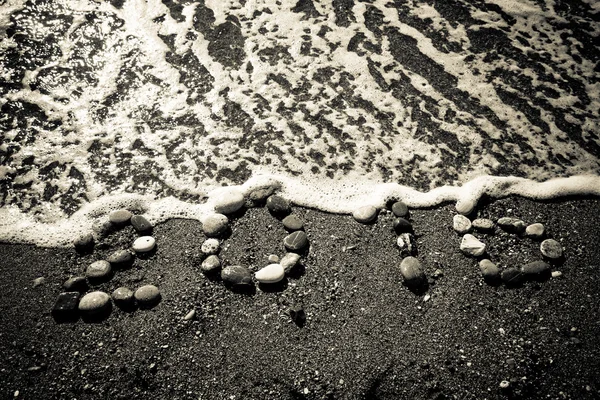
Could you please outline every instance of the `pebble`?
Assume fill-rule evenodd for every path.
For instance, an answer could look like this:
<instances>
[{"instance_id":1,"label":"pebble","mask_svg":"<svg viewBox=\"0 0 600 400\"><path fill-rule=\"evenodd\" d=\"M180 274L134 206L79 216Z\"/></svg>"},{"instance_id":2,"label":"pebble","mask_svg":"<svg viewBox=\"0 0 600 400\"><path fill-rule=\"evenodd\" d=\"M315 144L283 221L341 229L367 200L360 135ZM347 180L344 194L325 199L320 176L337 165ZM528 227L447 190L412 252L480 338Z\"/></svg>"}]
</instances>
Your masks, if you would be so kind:
<instances>
[{"instance_id":1,"label":"pebble","mask_svg":"<svg viewBox=\"0 0 600 400\"><path fill-rule=\"evenodd\" d=\"M295 253L286 253L279 263L284 268L284 272L287 274L291 273L298 263L300 259L300 255L299 255Z\"/></svg>"},{"instance_id":2,"label":"pebble","mask_svg":"<svg viewBox=\"0 0 600 400\"><path fill-rule=\"evenodd\" d=\"M134 296L139 305L143 307L150 307L155 305L159 302L161 298L161 294L159 290L156 286L152 285L144 285L139 288L135 291Z\"/></svg>"},{"instance_id":3,"label":"pebble","mask_svg":"<svg viewBox=\"0 0 600 400\"><path fill-rule=\"evenodd\" d=\"M408 207L405 203L401 201L396 201L392 206L392 211L396 217L403 217L407 216L409 211Z\"/></svg>"},{"instance_id":4,"label":"pebble","mask_svg":"<svg viewBox=\"0 0 600 400\"><path fill-rule=\"evenodd\" d=\"M402 233L408 233L413 231L413 229L412 225L409 221L404 218L396 218L393 223L393 225L395 232L399 234Z\"/></svg>"},{"instance_id":5,"label":"pebble","mask_svg":"<svg viewBox=\"0 0 600 400\"><path fill-rule=\"evenodd\" d=\"M284 227L289 231L303 230L304 225L303 221L297 216L292 214L293 215L289 215L282 220Z\"/></svg>"},{"instance_id":6,"label":"pebble","mask_svg":"<svg viewBox=\"0 0 600 400\"><path fill-rule=\"evenodd\" d=\"M557 278L562 276L562 272L560 271L552 271L551 275L553 279L554 278Z\"/></svg>"},{"instance_id":7,"label":"pebble","mask_svg":"<svg viewBox=\"0 0 600 400\"><path fill-rule=\"evenodd\" d=\"M400 271L403 277L406 284L410 286L418 286L422 284L425 280L425 275L422 269L420 261L414 257L409 256L403 259L400 266Z\"/></svg>"},{"instance_id":8,"label":"pebble","mask_svg":"<svg viewBox=\"0 0 600 400\"><path fill-rule=\"evenodd\" d=\"M92 234L91 233L87 233L80 236L76 239L75 239L73 244L74 244L75 249L80 252L92 250L94 246L94 238Z\"/></svg>"},{"instance_id":9,"label":"pebble","mask_svg":"<svg viewBox=\"0 0 600 400\"><path fill-rule=\"evenodd\" d=\"M520 219L512 217L501 217L497 222L500 227L506 231L512 233L520 233L524 232L526 228L526 224Z\"/></svg>"},{"instance_id":10,"label":"pebble","mask_svg":"<svg viewBox=\"0 0 600 400\"><path fill-rule=\"evenodd\" d=\"M472 224L473 228L478 231L485 232L490 232L494 230L495 225L493 221L489 219L485 218L478 218L474 220L473 219Z\"/></svg>"},{"instance_id":11,"label":"pebble","mask_svg":"<svg viewBox=\"0 0 600 400\"><path fill-rule=\"evenodd\" d=\"M96 280L105 279L111 276L112 270L111 265L108 261L102 260L98 260L89 265L86 270L86 277L91 280Z\"/></svg>"},{"instance_id":12,"label":"pebble","mask_svg":"<svg viewBox=\"0 0 600 400\"><path fill-rule=\"evenodd\" d=\"M475 209L477 204L475 200L460 200L462 201L457 201L457 203L455 207L457 212L458 212L463 215L468 215L472 213Z\"/></svg>"},{"instance_id":13,"label":"pebble","mask_svg":"<svg viewBox=\"0 0 600 400\"><path fill-rule=\"evenodd\" d=\"M528 225L525 230L525 235L530 238L533 239L540 239L544 237L545 233L545 227L543 224L539 223L533 223L535 224Z\"/></svg>"},{"instance_id":14,"label":"pebble","mask_svg":"<svg viewBox=\"0 0 600 400\"><path fill-rule=\"evenodd\" d=\"M265 284L275 283L280 281L284 278L285 274L284 268L279 264L274 263L267 266L261 269L255 273L255 279L261 283L267 283Z\"/></svg>"},{"instance_id":15,"label":"pebble","mask_svg":"<svg viewBox=\"0 0 600 400\"><path fill-rule=\"evenodd\" d=\"M468 218L463 215L458 214L453 216L453 228L457 233L462 234L468 233L471 229L472 228L472 224L471 222Z\"/></svg>"},{"instance_id":16,"label":"pebble","mask_svg":"<svg viewBox=\"0 0 600 400\"><path fill-rule=\"evenodd\" d=\"M111 296L116 305L120 307L127 307L133 305L134 301L134 295L133 291L126 287L120 287L113 291Z\"/></svg>"},{"instance_id":17,"label":"pebble","mask_svg":"<svg viewBox=\"0 0 600 400\"><path fill-rule=\"evenodd\" d=\"M79 303L78 308L81 313L88 315L95 315L99 314L108 310L111 304L111 300L110 296L106 293L99 291L95 291L89 293L82 297Z\"/></svg>"},{"instance_id":18,"label":"pebble","mask_svg":"<svg viewBox=\"0 0 600 400\"><path fill-rule=\"evenodd\" d=\"M214 271L220 268L221 267L221 263L219 258L215 255L211 255L205 259L202 263L201 266L201 270L206 273L209 273Z\"/></svg>"},{"instance_id":19,"label":"pebble","mask_svg":"<svg viewBox=\"0 0 600 400\"><path fill-rule=\"evenodd\" d=\"M507 285L512 286L516 286L523 282L524 276L521 270L515 267L509 267L502 271L501 276L502 281Z\"/></svg>"},{"instance_id":20,"label":"pebble","mask_svg":"<svg viewBox=\"0 0 600 400\"><path fill-rule=\"evenodd\" d=\"M272 195L267 198L266 205L269 211L274 214L279 215L283 214L287 214L291 211L290 202L282 197L278 195Z\"/></svg>"},{"instance_id":21,"label":"pebble","mask_svg":"<svg viewBox=\"0 0 600 400\"><path fill-rule=\"evenodd\" d=\"M210 255L214 255L218 253L220 249L220 244L218 240L213 238L208 238L210 239L205 240L201 246L201 250L203 254Z\"/></svg>"},{"instance_id":22,"label":"pebble","mask_svg":"<svg viewBox=\"0 0 600 400\"><path fill-rule=\"evenodd\" d=\"M297 231L292 233L284 238L284 244L287 250L295 252L302 250L308 246L308 239L306 233L303 231Z\"/></svg>"},{"instance_id":23,"label":"pebble","mask_svg":"<svg viewBox=\"0 0 600 400\"><path fill-rule=\"evenodd\" d=\"M501 389L505 389L509 388L510 384L510 382L506 380L502 380L504 381L501 381L499 385Z\"/></svg>"},{"instance_id":24,"label":"pebble","mask_svg":"<svg viewBox=\"0 0 600 400\"><path fill-rule=\"evenodd\" d=\"M561 258L563 254L563 249L561 244L557 241L553 239L546 239L541 243L540 248L541 253L546 257L553 260Z\"/></svg>"},{"instance_id":25,"label":"pebble","mask_svg":"<svg viewBox=\"0 0 600 400\"><path fill-rule=\"evenodd\" d=\"M62 288L67 292L85 292L89 288L85 277L81 276L75 276L77 277L72 277L63 283Z\"/></svg>"},{"instance_id":26,"label":"pebble","mask_svg":"<svg viewBox=\"0 0 600 400\"><path fill-rule=\"evenodd\" d=\"M193 309L187 313L184 317L183 319L186 321L189 321L194 319L196 314L196 311Z\"/></svg>"},{"instance_id":27,"label":"pebble","mask_svg":"<svg viewBox=\"0 0 600 400\"><path fill-rule=\"evenodd\" d=\"M543 261L535 261L526 264L522 266L522 271L526 276L531 277L535 277L547 275L550 271L550 265Z\"/></svg>"},{"instance_id":28,"label":"pebble","mask_svg":"<svg viewBox=\"0 0 600 400\"><path fill-rule=\"evenodd\" d=\"M206 236L211 237L216 237L226 232L228 228L228 224L229 222L226 216L222 214L211 214L203 221L202 228Z\"/></svg>"},{"instance_id":29,"label":"pebble","mask_svg":"<svg viewBox=\"0 0 600 400\"><path fill-rule=\"evenodd\" d=\"M66 292L60 293L56 301L51 313L54 319L58 322L62 322L70 320L76 320L78 316L77 312L79 303L80 293L76 291Z\"/></svg>"},{"instance_id":30,"label":"pebble","mask_svg":"<svg viewBox=\"0 0 600 400\"><path fill-rule=\"evenodd\" d=\"M111 223L116 226L121 227L126 225L130 222L132 215L133 214L129 211L124 209L120 210L117 210L110 212L108 218Z\"/></svg>"},{"instance_id":31,"label":"pebble","mask_svg":"<svg viewBox=\"0 0 600 400\"><path fill-rule=\"evenodd\" d=\"M221 272L221 279L226 283L231 285L235 287L252 285L252 276L250 271L246 268L242 266L226 266Z\"/></svg>"},{"instance_id":32,"label":"pebble","mask_svg":"<svg viewBox=\"0 0 600 400\"><path fill-rule=\"evenodd\" d=\"M109 256L106 260L114 267L126 267L132 265L135 259L134 255L131 251L127 250L117 250Z\"/></svg>"},{"instance_id":33,"label":"pebble","mask_svg":"<svg viewBox=\"0 0 600 400\"><path fill-rule=\"evenodd\" d=\"M280 260L278 256L273 254L270 254L268 257L268 261L271 263L279 263Z\"/></svg>"},{"instance_id":34,"label":"pebble","mask_svg":"<svg viewBox=\"0 0 600 400\"><path fill-rule=\"evenodd\" d=\"M248 198L249 204L253 206L259 205L264 203L267 198L273 193L275 187L265 187L256 189L249 193Z\"/></svg>"},{"instance_id":35,"label":"pebble","mask_svg":"<svg viewBox=\"0 0 600 400\"><path fill-rule=\"evenodd\" d=\"M374 221L377 215L377 209L373 206L364 206L357 209L352 213L353 217L357 222L366 224Z\"/></svg>"},{"instance_id":36,"label":"pebble","mask_svg":"<svg viewBox=\"0 0 600 400\"><path fill-rule=\"evenodd\" d=\"M500 277L500 271L498 267L490 259L484 259L479 262L479 266L483 277L486 282L493 282L497 281Z\"/></svg>"},{"instance_id":37,"label":"pebble","mask_svg":"<svg viewBox=\"0 0 600 400\"><path fill-rule=\"evenodd\" d=\"M461 242L460 247L461 251L465 254L476 257L483 255L485 253L486 245L480 241L474 236L470 234L465 234Z\"/></svg>"},{"instance_id":38,"label":"pebble","mask_svg":"<svg viewBox=\"0 0 600 400\"><path fill-rule=\"evenodd\" d=\"M45 283L45 278L43 277L38 277L33 280L33 286L34 288L41 285Z\"/></svg>"},{"instance_id":39,"label":"pebble","mask_svg":"<svg viewBox=\"0 0 600 400\"><path fill-rule=\"evenodd\" d=\"M417 250L416 241L414 235L410 233L401 233L397 238L397 246L399 247L401 255L404 257L409 256L414 256L417 254Z\"/></svg>"},{"instance_id":40,"label":"pebble","mask_svg":"<svg viewBox=\"0 0 600 400\"><path fill-rule=\"evenodd\" d=\"M153 227L153 226L144 216L140 215L134 215L131 219L131 223L135 230L139 233L146 233L152 231Z\"/></svg>"},{"instance_id":41,"label":"pebble","mask_svg":"<svg viewBox=\"0 0 600 400\"><path fill-rule=\"evenodd\" d=\"M148 252L154 249L156 244L156 243L155 239L151 236L141 236L135 240L132 246L133 250L137 252L138 253L143 253Z\"/></svg>"},{"instance_id":42,"label":"pebble","mask_svg":"<svg viewBox=\"0 0 600 400\"><path fill-rule=\"evenodd\" d=\"M241 190L237 188L233 187L229 187L225 188L220 188L219 192L215 195L212 199L214 206L215 212L222 214L231 214L236 212L242 208L245 202L244 196Z\"/></svg>"}]
</instances>

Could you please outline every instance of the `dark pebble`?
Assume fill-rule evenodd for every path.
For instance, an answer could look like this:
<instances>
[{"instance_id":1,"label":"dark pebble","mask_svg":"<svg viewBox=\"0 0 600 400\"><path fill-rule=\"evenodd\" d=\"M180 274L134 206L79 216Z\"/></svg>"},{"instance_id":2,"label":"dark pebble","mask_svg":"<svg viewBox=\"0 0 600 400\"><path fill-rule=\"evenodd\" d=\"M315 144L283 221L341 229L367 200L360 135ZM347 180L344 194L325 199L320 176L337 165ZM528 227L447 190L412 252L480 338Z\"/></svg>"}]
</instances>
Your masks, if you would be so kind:
<instances>
[{"instance_id":1,"label":"dark pebble","mask_svg":"<svg viewBox=\"0 0 600 400\"><path fill-rule=\"evenodd\" d=\"M89 265L86 270L86 277L91 281L105 281L109 279L112 275L112 271L111 264L104 260L98 260Z\"/></svg>"},{"instance_id":2,"label":"dark pebble","mask_svg":"<svg viewBox=\"0 0 600 400\"><path fill-rule=\"evenodd\" d=\"M135 257L131 251L127 250L118 250L113 253L106 259L113 267L118 268L122 268L131 266L133 264Z\"/></svg>"},{"instance_id":3,"label":"dark pebble","mask_svg":"<svg viewBox=\"0 0 600 400\"><path fill-rule=\"evenodd\" d=\"M118 227L122 227L128 225L130 222L132 215L131 211L125 210L115 210L117 211L112 211L109 215L109 221L114 225Z\"/></svg>"},{"instance_id":4,"label":"dark pebble","mask_svg":"<svg viewBox=\"0 0 600 400\"><path fill-rule=\"evenodd\" d=\"M524 275L521 270L515 267L510 267L501 272L501 277L502 281L508 286L517 286L521 284L524 280Z\"/></svg>"},{"instance_id":5,"label":"dark pebble","mask_svg":"<svg viewBox=\"0 0 600 400\"><path fill-rule=\"evenodd\" d=\"M413 230L412 224L407 220L404 218L398 218L394 220L393 225L394 229L396 233L403 233L412 232Z\"/></svg>"},{"instance_id":6,"label":"dark pebble","mask_svg":"<svg viewBox=\"0 0 600 400\"><path fill-rule=\"evenodd\" d=\"M273 193L274 189L273 187L268 187L264 188L259 188L252 191L248 196L248 200L254 205L264 204L264 203L269 196Z\"/></svg>"},{"instance_id":7,"label":"dark pebble","mask_svg":"<svg viewBox=\"0 0 600 400\"><path fill-rule=\"evenodd\" d=\"M479 266L483 277L485 281L489 283L493 283L497 282L500 278L500 271L498 267L493 262L488 259L484 259L479 262Z\"/></svg>"},{"instance_id":8,"label":"dark pebble","mask_svg":"<svg viewBox=\"0 0 600 400\"><path fill-rule=\"evenodd\" d=\"M519 234L524 232L526 228L526 224L521 220L517 218L511 217L505 217L498 219L497 224L504 230L511 233L515 233Z\"/></svg>"},{"instance_id":9,"label":"dark pebble","mask_svg":"<svg viewBox=\"0 0 600 400\"><path fill-rule=\"evenodd\" d=\"M422 269L420 261L414 257L407 257L402 260L400 267L400 271L404 279L405 285L414 287L419 286L425 282L425 275Z\"/></svg>"},{"instance_id":10,"label":"dark pebble","mask_svg":"<svg viewBox=\"0 0 600 400\"><path fill-rule=\"evenodd\" d=\"M276 215L282 215L289 214L291 211L290 202L282 197L278 195L272 195L267 199L266 206L270 212Z\"/></svg>"},{"instance_id":11,"label":"dark pebble","mask_svg":"<svg viewBox=\"0 0 600 400\"><path fill-rule=\"evenodd\" d=\"M111 296L114 302L118 307L123 308L128 308L133 306L135 300L133 291L125 287L119 287L113 292Z\"/></svg>"},{"instance_id":12,"label":"dark pebble","mask_svg":"<svg viewBox=\"0 0 600 400\"><path fill-rule=\"evenodd\" d=\"M529 278L535 279L539 279L548 278L550 275L550 268L551 268L549 264L543 261L535 261L526 264L522 266L522 272Z\"/></svg>"},{"instance_id":13,"label":"dark pebble","mask_svg":"<svg viewBox=\"0 0 600 400\"><path fill-rule=\"evenodd\" d=\"M160 302L161 298L161 294L159 290L156 286L152 285L144 285L136 290L134 294L135 299L140 306L144 308L149 308L154 306Z\"/></svg>"},{"instance_id":14,"label":"dark pebble","mask_svg":"<svg viewBox=\"0 0 600 400\"><path fill-rule=\"evenodd\" d=\"M63 283L63 289L67 292L83 292L87 291L89 287L85 277L79 276L75 276L77 277L72 277Z\"/></svg>"},{"instance_id":15,"label":"dark pebble","mask_svg":"<svg viewBox=\"0 0 600 400\"><path fill-rule=\"evenodd\" d=\"M392 206L392 212L398 217L404 217L408 215L408 207L405 203L401 201L396 201Z\"/></svg>"},{"instance_id":16,"label":"dark pebble","mask_svg":"<svg viewBox=\"0 0 600 400\"><path fill-rule=\"evenodd\" d=\"M131 217L131 223L135 230L139 233L147 233L153 230L153 226L144 216L140 215L135 215Z\"/></svg>"},{"instance_id":17,"label":"dark pebble","mask_svg":"<svg viewBox=\"0 0 600 400\"><path fill-rule=\"evenodd\" d=\"M80 293L76 291L72 292L68 292L60 293L54 306L52 310L52 315L56 322L72 322L78 320L78 308Z\"/></svg>"},{"instance_id":18,"label":"dark pebble","mask_svg":"<svg viewBox=\"0 0 600 400\"><path fill-rule=\"evenodd\" d=\"M304 225L302 220L297 216L292 214L284 218L282 222L285 228L289 231L295 231L303 229Z\"/></svg>"},{"instance_id":19,"label":"dark pebble","mask_svg":"<svg viewBox=\"0 0 600 400\"><path fill-rule=\"evenodd\" d=\"M252 275L250 271L246 268L242 266L228 266L223 268L221 272L221 278L225 283L235 287L246 286L252 286Z\"/></svg>"},{"instance_id":20,"label":"dark pebble","mask_svg":"<svg viewBox=\"0 0 600 400\"><path fill-rule=\"evenodd\" d=\"M77 252L87 252L93 250L95 241L93 235L90 233L81 236L74 241L74 246Z\"/></svg>"},{"instance_id":21,"label":"dark pebble","mask_svg":"<svg viewBox=\"0 0 600 400\"><path fill-rule=\"evenodd\" d=\"M294 251L295 252L300 251L304 249L308 246L308 239L306 233L302 231L297 231L292 233L284 238L284 244L286 248L290 251Z\"/></svg>"}]
</instances>

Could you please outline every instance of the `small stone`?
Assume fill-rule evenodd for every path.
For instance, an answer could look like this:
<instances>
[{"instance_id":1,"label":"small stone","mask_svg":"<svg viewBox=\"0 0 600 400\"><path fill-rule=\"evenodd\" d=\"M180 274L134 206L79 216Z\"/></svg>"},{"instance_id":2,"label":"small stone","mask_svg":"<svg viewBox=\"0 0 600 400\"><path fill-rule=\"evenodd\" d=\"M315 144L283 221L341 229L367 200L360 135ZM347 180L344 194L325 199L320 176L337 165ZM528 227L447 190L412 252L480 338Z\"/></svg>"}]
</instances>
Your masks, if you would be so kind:
<instances>
[{"instance_id":1,"label":"small stone","mask_svg":"<svg viewBox=\"0 0 600 400\"><path fill-rule=\"evenodd\" d=\"M397 239L397 245L400 250L401 256L405 257L410 256L417 256L417 250L416 241L414 235L410 233L401 233Z\"/></svg>"},{"instance_id":2,"label":"small stone","mask_svg":"<svg viewBox=\"0 0 600 400\"><path fill-rule=\"evenodd\" d=\"M86 252L92 250L94 246L94 238L92 234L91 233L87 233L78 237L74 242L74 246L77 252Z\"/></svg>"},{"instance_id":3,"label":"small stone","mask_svg":"<svg viewBox=\"0 0 600 400\"><path fill-rule=\"evenodd\" d=\"M280 260L278 256L273 254L272 254L268 256L268 261L271 263L279 263Z\"/></svg>"},{"instance_id":4,"label":"small stone","mask_svg":"<svg viewBox=\"0 0 600 400\"><path fill-rule=\"evenodd\" d=\"M303 229L304 225L303 221L297 216L292 214L293 215L289 215L282 220L282 222L285 228L289 231L294 231Z\"/></svg>"},{"instance_id":5,"label":"small stone","mask_svg":"<svg viewBox=\"0 0 600 400\"><path fill-rule=\"evenodd\" d=\"M137 252L138 253L145 253L150 251L154 249L156 244L156 243L155 239L151 236L141 236L135 240L132 246L133 250Z\"/></svg>"},{"instance_id":6,"label":"small stone","mask_svg":"<svg viewBox=\"0 0 600 400\"><path fill-rule=\"evenodd\" d=\"M522 271L528 278L546 277L550 274L550 265L542 261L535 261L526 264L522 266Z\"/></svg>"},{"instance_id":7,"label":"small stone","mask_svg":"<svg viewBox=\"0 0 600 400\"><path fill-rule=\"evenodd\" d=\"M45 278L43 277L39 277L33 280L33 286L34 288L41 285L45 283Z\"/></svg>"},{"instance_id":8,"label":"small stone","mask_svg":"<svg viewBox=\"0 0 600 400\"><path fill-rule=\"evenodd\" d=\"M525 236L526 236L532 239L541 239L544 237L545 233L545 228L543 224L539 223L533 223L535 224L528 225L525 230Z\"/></svg>"},{"instance_id":9,"label":"small stone","mask_svg":"<svg viewBox=\"0 0 600 400\"><path fill-rule=\"evenodd\" d=\"M239 287L248 286L252 285L252 276L249 270L242 266L226 266L221 272L221 278L225 283L235 287Z\"/></svg>"},{"instance_id":10,"label":"small stone","mask_svg":"<svg viewBox=\"0 0 600 400\"><path fill-rule=\"evenodd\" d=\"M159 302L161 298L161 294L159 290L156 286L152 285L144 285L136 290L134 294L135 299L141 307L151 307L155 305Z\"/></svg>"},{"instance_id":11,"label":"small stone","mask_svg":"<svg viewBox=\"0 0 600 400\"><path fill-rule=\"evenodd\" d=\"M400 267L400 271L404 279L406 285L415 287L420 285L426 280L425 275L422 269L420 261L414 257L407 257L402 260Z\"/></svg>"},{"instance_id":12,"label":"small stone","mask_svg":"<svg viewBox=\"0 0 600 400\"><path fill-rule=\"evenodd\" d=\"M477 205L476 200L468 200L464 199L458 201L455 207L457 212L465 216L471 214L475 210L476 206Z\"/></svg>"},{"instance_id":13,"label":"small stone","mask_svg":"<svg viewBox=\"0 0 600 400\"><path fill-rule=\"evenodd\" d=\"M108 218L111 223L115 226L120 227L122 227L130 223L131 217L132 217L132 213L130 211L122 209L123 210L116 210L109 213L109 217Z\"/></svg>"},{"instance_id":14,"label":"small stone","mask_svg":"<svg viewBox=\"0 0 600 400\"><path fill-rule=\"evenodd\" d=\"M483 277L485 281L490 283L497 282L500 277L500 271L498 267L490 259L484 259L479 262L479 266Z\"/></svg>"},{"instance_id":15,"label":"small stone","mask_svg":"<svg viewBox=\"0 0 600 400\"><path fill-rule=\"evenodd\" d=\"M131 223L134 228L137 232L142 234L147 233L152 231L153 227L153 226L144 216L140 215L134 215L131 219Z\"/></svg>"},{"instance_id":16,"label":"small stone","mask_svg":"<svg viewBox=\"0 0 600 400\"><path fill-rule=\"evenodd\" d=\"M497 222L500 227L506 231L511 233L515 233L519 234L525 231L527 225L523 221L517 218L511 217L501 217Z\"/></svg>"},{"instance_id":17,"label":"small stone","mask_svg":"<svg viewBox=\"0 0 600 400\"><path fill-rule=\"evenodd\" d=\"M100 291L96 291L87 294L80 299L78 308L81 313L90 316L101 314L109 309L111 304L111 300L110 296L106 293Z\"/></svg>"},{"instance_id":18,"label":"small stone","mask_svg":"<svg viewBox=\"0 0 600 400\"><path fill-rule=\"evenodd\" d=\"M471 222L468 218L463 215L458 214L453 216L453 228L457 233L462 234L468 233L471 229L472 228L472 224Z\"/></svg>"},{"instance_id":19,"label":"small stone","mask_svg":"<svg viewBox=\"0 0 600 400\"><path fill-rule=\"evenodd\" d=\"M409 233L413 231L413 229L412 225L409 221L404 218L396 218L393 223L393 225L394 229L397 234L404 233Z\"/></svg>"},{"instance_id":20,"label":"small stone","mask_svg":"<svg viewBox=\"0 0 600 400\"><path fill-rule=\"evenodd\" d=\"M550 259L556 260L561 258L563 254L563 249L561 244L557 241L553 239L546 239L541 243L540 248L541 253L546 257Z\"/></svg>"},{"instance_id":21,"label":"small stone","mask_svg":"<svg viewBox=\"0 0 600 400\"><path fill-rule=\"evenodd\" d=\"M377 209L373 206L364 206L355 210L352 215L354 219L358 222L365 224L374 221L377 216Z\"/></svg>"},{"instance_id":22,"label":"small stone","mask_svg":"<svg viewBox=\"0 0 600 400\"><path fill-rule=\"evenodd\" d=\"M284 244L286 248L290 251L296 252L305 249L308 245L308 239L306 233L303 231L297 231L292 233L284 238Z\"/></svg>"},{"instance_id":23,"label":"small stone","mask_svg":"<svg viewBox=\"0 0 600 400\"><path fill-rule=\"evenodd\" d=\"M474 220L473 219L472 224L473 228L478 231L483 232L492 232L494 229L495 225L493 221L489 219L485 218L478 218Z\"/></svg>"},{"instance_id":24,"label":"small stone","mask_svg":"<svg viewBox=\"0 0 600 400\"><path fill-rule=\"evenodd\" d=\"M289 313L292 320L297 326L302 327L306 322L306 315L305 311L302 306L294 306L289 309Z\"/></svg>"},{"instance_id":25,"label":"small stone","mask_svg":"<svg viewBox=\"0 0 600 400\"><path fill-rule=\"evenodd\" d=\"M63 283L63 289L67 292L84 292L88 290L88 285L85 277L79 276L75 276L77 277L72 277Z\"/></svg>"},{"instance_id":26,"label":"small stone","mask_svg":"<svg viewBox=\"0 0 600 400\"><path fill-rule=\"evenodd\" d=\"M218 192L211 200L213 201L214 207L216 213L225 214L231 214L236 212L242 208L245 201L244 196L240 189L233 187L228 187L226 188L220 188Z\"/></svg>"},{"instance_id":27,"label":"small stone","mask_svg":"<svg viewBox=\"0 0 600 400\"><path fill-rule=\"evenodd\" d=\"M515 267L509 267L502 271L501 276L502 281L508 286L517 286L523 282L524 276L521 270Z\"/></svg>"},{"instance_id":28,"label":"small stone","mask_svg":"<svg viewBox=\"0 0 600 400\"><path fill-rule=\"evenodd\" d=\"M134 254L129 250L118 250L113 253L106 259L112 266L116 268L120 268L127 267L132 265L135 259Z\"/></svg>"},{"instance_id":29,"label":"small stone","mask_svg":"<svg viewBox=\"0 0 600 400\"><path fill-rule=\"evenodd\" d=\"M485 253L486 245L480 241L474 236L470 234L465 234L461 242L460 247L461 251L465 254L476 257L483 255Z\"/></svg>"},{"instance_id":30,"label":"small stone","mask_svg":"<svg viewBox=\"0 0 600 400\"><path fill-rule=\"evenodd\" d=\"M255 279L261 283L267 284L279 282L284 278L285 274L284 268L279 264L271 264L261 269L255 273Z\"/></svg>"},{"instance_id":31,"label":"small stone","mask_svg":"<svg viewBox=\"0 0 600 400\"><path fill-rule=\"evenodd\" d=\"M214 271L215 271L221 267L221 263L217 255L211 255L205 259L202 263L201 266L201 270L205 273L210 273Z\"/></svg>"},{"instance_id":32,"label":"small stone","mask_svg":"<svg viewBox=\"0 0 600 400\"><path fill-rule=\"evenodd\" d=\"M73 321L77 320L78 316L78 308L80 293L75 291L69 292L60 293L54 306L52 310L52 315L56 322L60 322Z\"/></svg>"},{"instance_id":33,"label":"small stone","mask_svg":"<svg viewBox=\"0 0 600 400\"><path fill-rule=\"evenodd\" d=\"M211 214L203 221L202 228L206 236L211 237L217 237L221 235L227 231L228 227L228 220L226 216L222 214Z\"/></svg>"},{"instance_id":34,"label":"small stone","mask_svg":"<svg viewBox=\"0 0 600 400\"><path fill-rule=\"evenodd\" d=\"M202 253L206 254L207 255L213 255L218 253L220 249L220 244L218 240L213 238L208 238L210 239L205 240L202 245L201 248Z\"/></svg>"},{"instance_id":35,"label":"small stone","mask_svg":"<svg viewBox=\"0 0 600 400\"><path fill-rule=\"evenodd\" d=\"M290 203L289 201L278 195L272 195L268 197L266 204L267 207L270 212L276 215L282 215L289 214L291 210Z\"/></svg>"},{"instance_id":36,"label":"small stone","mask_svg":"<svg viewBox=\"0 0 600 400\"><path fill-rule=\"evenodd\" d=\"M562 272L560 271L552 271L551 275L553 279L554 278L557 278L562 276Z\"/></svg>"},{"instance_id":37,"label":"small stone","mask_svg":"<svg viewBox=\"0 0 600 400\"><path fill-rule=\"evenodd\" d=\"M113 291L111 296L115 304L120 307L124 308L132 306L134 302L134 295L133 291L126 287L120 287Z\"/></svg>"},{"instance_id":38,"label":"small stone","mask_svg":"<svg viewBox=\"0 0 600 400\"><path fill-rule=\"evenodd\" d=\"M266 187L262 188L258 188L254 190L248 195L248 199L252 202L256 204L260 204L264 202L273 192L274 191L274 187Z\"/></svg>"},{"instance_id":39,"label":"small stone","mask_svg":"<svg viewBox=\"0 0 600 400\"><path fill-rule=\"evenodd\" d=\"M87 267L86 272L86 277L91 280L104 280L110 278L112 271L111 264L107 261L103 260L99 260L94 262Z\"/></svg>"},{"instance_id":40,"label":"small stone","mask_svg":"<svg viewBox=\"0 0 600 400\"><path fill-rule=\"evenodd\" d=\"M194 319L196 314L196 311L193 309L187 313L184 317L183 319L186 321L189 321Z\"/></svg>"},{"instance_id":41,"label":"small stone","mask_svg":"<svg viewBox=\"0 0 600 400\"><path fill-rule=\"evenodd\" d=\"M298 254L294 253L286 253L282 259L280 261L280 265L283 267L286 274L290 274L293 270L298 264L301 257Z\"/></svg>"},{"instance_id":42,"label":"small stone","mask_svg":"<svg viewBox=\"0 0 600 400\"><path fill-rule=\"evenodd\" d=\"M396 217L406 217L408 214L408 207L405 203L401 201L396 201L392 206L392 211Z\"/></svg>"},{"instance_id":43,"label":"small stone","mask_svg":"<svg viewBox=\"0 0 600 400\"><path fill-rule=\"evenodd\" d=\"M506 380L502 380L504 381L501 381L499 387L502 389L508 389L510 385L510 382Z\"/></svg>"}]
</instances>

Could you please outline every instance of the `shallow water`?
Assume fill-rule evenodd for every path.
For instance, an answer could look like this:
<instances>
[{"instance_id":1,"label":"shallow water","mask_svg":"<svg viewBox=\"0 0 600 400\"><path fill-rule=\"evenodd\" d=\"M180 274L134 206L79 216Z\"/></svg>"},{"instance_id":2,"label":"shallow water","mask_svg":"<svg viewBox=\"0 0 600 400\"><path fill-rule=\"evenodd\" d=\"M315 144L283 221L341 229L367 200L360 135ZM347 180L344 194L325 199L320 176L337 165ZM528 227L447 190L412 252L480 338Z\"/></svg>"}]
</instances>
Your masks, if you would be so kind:
<instances>
[{"instance_id":1,"label":"shallow water","mask_svg":"<svg viewBox=\"0 0 600 400\"><path fill-rule=\"evenodd\" d=\"M402 198L416 207L450 200L469 207L483 192L498 196L514 193L538 198L573 193L600 193L600 146L600 51L592 42L600 33L600 3L593 1L352 1L233 1L115 0L109 1L5 1L0 8L0 131L3 137L0 146L0 239L62 246L113 207L127 206L144 210L155 222L176 216L201 218L208 210L200 205L215 186L244 184L245 191L257 185L275 184L296 203L341 213L365 203L380 205L390 197ZM538 181L586 175L538 186L525 179ZM41 228L53 230L53 238L39 238Z\"/></svg>"}]
</instances>

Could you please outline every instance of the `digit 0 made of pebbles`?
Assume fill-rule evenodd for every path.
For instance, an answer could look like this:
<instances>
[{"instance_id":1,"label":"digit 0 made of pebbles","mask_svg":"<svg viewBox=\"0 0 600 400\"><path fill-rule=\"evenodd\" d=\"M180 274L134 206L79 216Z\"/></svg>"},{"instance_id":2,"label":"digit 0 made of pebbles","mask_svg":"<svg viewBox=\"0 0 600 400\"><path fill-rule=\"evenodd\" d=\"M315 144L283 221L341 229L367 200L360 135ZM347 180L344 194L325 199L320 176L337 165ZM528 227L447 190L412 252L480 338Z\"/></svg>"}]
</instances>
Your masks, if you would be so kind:
<instances>
[{"instance_id":1,"label":"digit 0 made of pebbles","mask_svg":"<svg viewBox=\"0 0 600 400\"><path fill-rule=\"evenodd\" d=\"M284 244L286 248L290 251L297 252L304 250L308 245L308 239L306 233L303 231L297 231L292 233L284 238Z\"/></svg>"}]
</instances>

